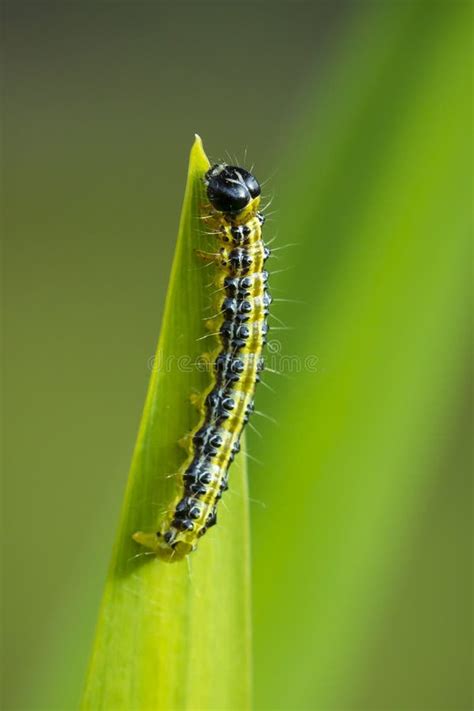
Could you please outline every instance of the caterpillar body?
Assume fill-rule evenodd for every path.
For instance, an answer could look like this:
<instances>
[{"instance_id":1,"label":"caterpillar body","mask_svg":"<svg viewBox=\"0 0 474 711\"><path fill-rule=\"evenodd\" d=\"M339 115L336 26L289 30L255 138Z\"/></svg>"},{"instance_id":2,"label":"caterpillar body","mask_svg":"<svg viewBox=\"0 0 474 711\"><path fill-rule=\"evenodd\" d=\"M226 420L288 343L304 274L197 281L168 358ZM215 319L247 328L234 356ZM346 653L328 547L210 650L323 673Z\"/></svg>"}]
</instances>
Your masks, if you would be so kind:
<instances>
[{"instance_id":1,"label":"caterpillar body","mask_svg":"<svg viewBox=\"0 0 474 711\"><path fill-rule=\"evenodd\" d=\"M213 382L200 401L201 419L189 438L189 455L178 475L179 487L175 500L156 533L135 532L134 540L155 552L159 557L169 561L178 561L196 548L197 542L217 521L217 504L228 485L228 470L240 447L241 434L254 407L254 392L264 365L263 352L268 330L267 319L271 298L267 288L268 272L263 268L270 252L262 240L263 214L259 211L261 186L251 173L240 167L218 163L209 169L204 178L211 212L206 219L218 241L217 251L210 253L198 253L201 258L216 263L216 292L220 294L219 313L212 325L219 338L219 345L212 357L213 367Z\"/></svg>"}]
</instances>

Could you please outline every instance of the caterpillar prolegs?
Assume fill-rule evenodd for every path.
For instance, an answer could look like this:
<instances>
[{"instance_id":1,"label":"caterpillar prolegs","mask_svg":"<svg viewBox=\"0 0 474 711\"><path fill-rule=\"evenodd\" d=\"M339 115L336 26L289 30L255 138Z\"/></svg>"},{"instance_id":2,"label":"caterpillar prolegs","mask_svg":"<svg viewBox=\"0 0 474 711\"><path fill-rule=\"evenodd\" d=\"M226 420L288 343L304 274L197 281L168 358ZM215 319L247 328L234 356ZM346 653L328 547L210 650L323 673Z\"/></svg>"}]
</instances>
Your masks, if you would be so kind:
<instances>
[{"instance_id":1,"label":"caterpillar prolegs","mask_svg":"<svg viewBox=\"0 0 474 711\"><path fill-rule=\"evenodd\" d=\"M213 381L202 399L200 421L191 435L190 454L178 475L179 491L157 533L134 533L134 540L155 552L161 558L171 561L179 560L195 549L199 538L217 522L217 504L228 485L228 470L240 447L241 434L254 407L254 394L264 363L262 354L268 331L267 318L271 297L267 289L268 274L263 267L270 253L262 238L263 214L259 211L261 188L254 176L243 168L221 163L210 167L204 179L211 212L205 218L218 242L216 251L211 253L197 252L201 258L216 263L216 292L222 295L215 324L220 344L213 356Z\"/></svg>"}]
</instances>

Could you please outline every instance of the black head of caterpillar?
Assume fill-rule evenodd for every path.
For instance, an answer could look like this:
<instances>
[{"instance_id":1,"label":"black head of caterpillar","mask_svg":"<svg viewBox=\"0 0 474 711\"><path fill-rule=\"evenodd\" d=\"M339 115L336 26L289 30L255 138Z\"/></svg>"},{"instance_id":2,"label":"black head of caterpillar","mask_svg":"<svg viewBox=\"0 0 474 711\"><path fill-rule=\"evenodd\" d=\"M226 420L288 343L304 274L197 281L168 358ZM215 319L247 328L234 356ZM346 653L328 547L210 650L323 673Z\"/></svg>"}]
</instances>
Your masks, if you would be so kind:
<instances>
[{"instance_id":1,"label":"black head of caterpillar","mask_svg":"<svg viewBox=\"0 0 474 711\"><path fill-rule=\"evenodd\" d=\"M223 164L216 164L206 173L205 180L207 188L207 196L213 208L219 212L234 214L244 209L254 199L260 195L261 191L260 185L254 176L248 171L240 167Z\"/></svg>"}]
</instances>

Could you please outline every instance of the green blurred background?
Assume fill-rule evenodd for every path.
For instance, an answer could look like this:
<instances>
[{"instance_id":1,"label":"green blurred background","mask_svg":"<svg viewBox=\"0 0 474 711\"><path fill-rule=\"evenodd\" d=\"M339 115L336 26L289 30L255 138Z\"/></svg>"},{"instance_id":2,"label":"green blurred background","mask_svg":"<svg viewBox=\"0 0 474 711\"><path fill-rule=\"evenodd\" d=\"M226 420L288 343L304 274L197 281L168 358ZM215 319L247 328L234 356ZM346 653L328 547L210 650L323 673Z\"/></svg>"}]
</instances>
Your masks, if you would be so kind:
<instances>
[{"instance_id":1,"label":"green blurred background","mask_svg":"<svg viewBox=\"0 0 474 711\"><path fill-rule=\"evenodd\" d=\"M79 696L162 312L184 186L187 156L195 131L201 135L211 159L243 154L274 197L266 235L298 245L276 253L274 295L304 303L275 305L274 312L293 330L272 333L274 347L301 363L288 377L266 376L275 393L261 389L257 405L279 423L256 422L263 439L250 432L250 473L253 549L255 709L338 711L470 710L472 653L471 584L470 384L468 246L472 215L472 65L471 4L466 2L387 2L322 3L4 2L4 119L6 402L6 476L3 532L4 626L4 709L74 709Z\"/></svg>"}]
</instances>

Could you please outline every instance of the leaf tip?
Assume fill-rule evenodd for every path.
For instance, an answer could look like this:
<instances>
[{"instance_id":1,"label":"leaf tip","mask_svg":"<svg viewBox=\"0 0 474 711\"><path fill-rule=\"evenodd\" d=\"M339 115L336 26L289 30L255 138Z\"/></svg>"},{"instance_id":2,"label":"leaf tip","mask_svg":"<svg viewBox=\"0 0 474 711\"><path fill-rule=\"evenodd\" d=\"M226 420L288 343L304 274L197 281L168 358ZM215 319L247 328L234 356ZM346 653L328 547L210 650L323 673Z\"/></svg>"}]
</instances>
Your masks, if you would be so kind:
<instances>
[{"instance_id":1,"label":"leaf tip","mask_svg":"<svg viewBox=\"0 0 474 711\"><path fill-rule=\"evenodd\" d=\"M190 162L193 163L205 172L210 167L210 163L204 149L201 137L195 132L195 137L193 145L191 149Z\"/></svg>"}]
</instances>

